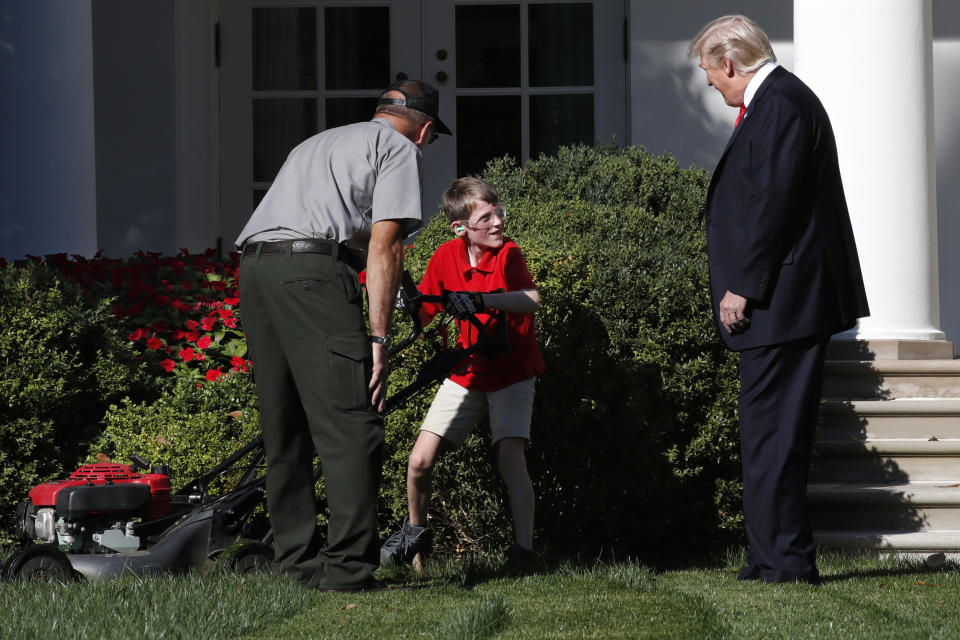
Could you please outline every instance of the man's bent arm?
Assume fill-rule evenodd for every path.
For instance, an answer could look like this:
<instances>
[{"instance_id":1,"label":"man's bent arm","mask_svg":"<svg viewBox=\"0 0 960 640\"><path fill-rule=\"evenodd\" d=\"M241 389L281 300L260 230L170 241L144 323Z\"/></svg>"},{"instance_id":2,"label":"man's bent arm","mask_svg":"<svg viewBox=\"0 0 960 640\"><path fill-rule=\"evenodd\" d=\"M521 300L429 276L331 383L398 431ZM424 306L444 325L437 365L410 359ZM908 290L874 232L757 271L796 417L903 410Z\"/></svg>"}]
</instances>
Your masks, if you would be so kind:
<instances>
[{"instance_id":1,"label":"man's bent arm","mask_svg":"<svg viewBox=\"0 0 960 640\"><path fill-rule=\"evenodd\" d=\"M406 228L403 221L389 220L380 220L373 224L368 250L366 269L366 284L368 299L369 327L372 336L384 336L388 334L394 301L399 285L403 258L402 243ZM372 403L378 410L382 410L386 399L388 368L388 350L381 344L372 342L373 366L369 389L372 395Z\"/></svg>"}]
</instances>

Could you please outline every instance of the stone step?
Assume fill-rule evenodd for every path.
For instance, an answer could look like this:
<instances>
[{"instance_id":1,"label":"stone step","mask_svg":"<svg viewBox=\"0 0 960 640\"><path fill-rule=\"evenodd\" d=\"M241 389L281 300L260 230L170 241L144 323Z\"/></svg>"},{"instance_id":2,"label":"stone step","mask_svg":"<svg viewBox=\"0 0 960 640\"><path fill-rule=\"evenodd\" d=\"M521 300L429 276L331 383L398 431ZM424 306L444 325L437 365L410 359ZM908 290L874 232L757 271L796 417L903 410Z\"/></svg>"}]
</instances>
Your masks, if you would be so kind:
<instances>
[{"instance_id":1,"label":"stone step","mask_svg":"<svg viewBox=\"0 0 960 640\"><path fill-rule=\"evenodd\" d=\"M955 357L955 343L944 340L910 340L888 339L886 340L832 340L828 346L827 359L832 360L878 360L882 359L905 360L930 359L951 359Z\"/></svg>"},{"instance_id":2,"label":"stone step","mask_svg":"<svg viewBox=\"0 0 960 640\"><path fill-rule=\"evenodd\" d=\"M906 533L900 532L862 530L837 532L831 531L815 531L814 536L819 545L826 548L865 549L901 552L906 553L931 553L954 552L960 549L960 529L950 529L946 530L932 530Z\"/></svg>"},{"instance_id":3,"label":"stone step","mask_svg":"<svg viewBox=\"0 0 960 640\"><path fill-rule=\"evenodd\" d=\"M823 396L827 398L860 399L929 398L960 398L960 359L938 360L865 360L861 361L831 360L826 362L824 369Z\"/></svg>"},{"instance_id":4,"label":"stone step","mask_svg":"<svg viewBox=\"0 0 960 640\"><path fill-rule=\"evenodd\" d=\"M960 440L954 439L933 441L899 439L895 440L871 440L867 442L845 441L816 441L810 478L817 482L862 483L899 483L923 481L952 482L960 479Z\"/></svg>"},{"instance_id":5,"label":"stone step","mask_svg":"<svg viewBox=\"0 0 960 640\"><path fill-rule=\"evenodd\" d=\"M931 438L872 438L868 440L859 440L855 438L851 438L844 440L832 440L820 439L815 444L815 451L820 454L838 456L860 456L871 457L880 456L893 458L907 456L911 457L924 456L960 456L960 438ZM960 457L956 461L957 478L960 478Z\"/></svg>"},{"instance_id":6,"label":"stone step","mask_svg":"<svg viewBox=\"0 0 960 640\"><path fill-rule=\"evenodd\" d=\"M808 487L808 502L814 529L827 531L861 531L866 530L912 532L931 530L960 530L960 481L951 483L943 482L925 482L894 484L865 484L811 483Z\"/></svg>"},{"instance_id":7,"label":"stone step","mask_svg":"<svg viewBox=\"0 0 960 640\"><path fill-rule=\"evenodd\" d=\"M821 424L818 437L827 440L856 439L864 441L876 438L960 438L960 398L904 398L893 400L825 400L821 407Z\"/></svg>"}]
</instances>

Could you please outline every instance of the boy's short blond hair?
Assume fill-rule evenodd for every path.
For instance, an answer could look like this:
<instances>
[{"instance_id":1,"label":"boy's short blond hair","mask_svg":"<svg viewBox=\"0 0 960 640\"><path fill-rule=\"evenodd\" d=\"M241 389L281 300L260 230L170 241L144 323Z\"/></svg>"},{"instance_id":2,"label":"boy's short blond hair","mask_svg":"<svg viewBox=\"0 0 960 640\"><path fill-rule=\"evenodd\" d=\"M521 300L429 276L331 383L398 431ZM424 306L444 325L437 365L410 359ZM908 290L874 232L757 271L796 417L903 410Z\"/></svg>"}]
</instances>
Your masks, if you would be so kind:
<instances>
[{"instance_id":1,"label":"boy's short blond hair","mask_svg":"<svg viewBox=\"0 0 960 640\"><path fill-rule=\"evenodd\" d=\"M500 201L499 194L493 186L478 178L472 177L465 177L455 180L449 188L443 193L442 204L444 212L450 222L464 221L468 220L473 210L480 201L499 207Z\"/></svg>"}]
</instances>

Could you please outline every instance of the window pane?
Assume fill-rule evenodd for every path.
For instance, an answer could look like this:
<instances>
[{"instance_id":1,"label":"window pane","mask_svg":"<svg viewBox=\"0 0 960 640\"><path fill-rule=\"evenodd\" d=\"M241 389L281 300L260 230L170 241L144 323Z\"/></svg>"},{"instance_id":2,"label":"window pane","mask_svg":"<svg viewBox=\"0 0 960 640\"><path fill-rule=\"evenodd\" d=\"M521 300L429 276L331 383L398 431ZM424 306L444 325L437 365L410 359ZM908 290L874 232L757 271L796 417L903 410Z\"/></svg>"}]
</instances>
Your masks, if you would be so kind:
<instances>
[{"instance_id":1,"label":"window pane","mask_svg":"<svg viewBox=\"0 0 960 640\"><path fill-rule=\"evenodd\" d=\"M389 7L339 7L325 9L325 84L327 89L335 90L348 89L379 89L389 85L390 70Z\"/></svg>"},{"instance_id":2,"label":"window pane","mask_svg":"<svg viewBox=\"0 0 960 640\"><path fill-rule=\"evenodd\" d=\"M265 195L266 195L267 191L266 189L253 189L253 211L257 208Z\"/></svg>"},{"instance_id":3,"label":"window pane","mask_svg":"<svg viewBox=\"0 0 960 640\"><path fill-rule=\"evenodd\" d=\"M316 8L254 8L252 16L252 36L253 90L313 90L317 88Z\"/></svg>"},{"instance_id":4,"label":"window pane","mask_svg":"<svg viewBox=\"0 0 960 640\"><path fill-rule=\"evenodd\" d=\"M458 87L519 87L521 82L520 37L520 5L462 5L456 7L456 67Z\"/></svg>"},{"instance_id":5,"label":"window pane","mask_svg":"<svg viewBox=\"0 0 960 640\"><path fill-rule=\"evenodd\" d=\"M309 98L284 98L280 99L253 99L253 181L272 181L292 148L311 135L318 133L316 100Z\"/></svg>"},{"instance_id":6,"label":"window pane","mask_svg":"<svg viewBox=\"0 0 960 640\"><path fill-rule=\"evenodd\" d=\"M506 155L512 156L519 161L522 157L521 120L521 107L520 96L457 96L457 113L458 133L456 138L457 148L457 174L461 176L468 174L478 175L489 160Z\"/></svg>"},{"instance_id":7,"label":"window pane","mask_svg":"<svg viewBox=\"0 0 960 640\"><path fill-rule=\"evenodd\" d=\"M590 94L576 94L574 95L548 95L530 96L530 158L535 158L544 153L549 154L554 152L559 146L579 143L594 145L594 96Z\"/></svg>"},{"instance_id":8,"label":"window pane","mask_svg":"<svg viewBox=\"0 0 960 640\"><path fill-rule=\"evenodd\" d=\"M371 120L377 105L377 97L357 97L355 98L328 98L325 102L325 128L327 129L357 122Z\"/></svg>"},{"instance_id":9,"label":"window pane","mask_svg":"<svg viewBox=\"0 0 960 640\"><path fill-rule=\"evenodd\" d=\"M591 3L575 3L571 4L529 4L529 70L530 86L593 86L593 8Z\"/></svg>"}]
</instances>

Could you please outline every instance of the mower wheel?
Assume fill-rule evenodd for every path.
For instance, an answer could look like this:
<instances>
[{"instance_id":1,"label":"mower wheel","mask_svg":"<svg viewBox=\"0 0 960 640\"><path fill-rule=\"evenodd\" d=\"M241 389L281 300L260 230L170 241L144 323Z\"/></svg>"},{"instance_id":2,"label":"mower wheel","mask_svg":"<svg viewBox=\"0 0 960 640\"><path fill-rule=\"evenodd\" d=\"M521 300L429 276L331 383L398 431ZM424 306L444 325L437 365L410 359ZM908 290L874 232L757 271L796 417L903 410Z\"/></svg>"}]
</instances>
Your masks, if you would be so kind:
<instances>
[{"instance_id":1,"label":"mower wheel","mask_svg":"<svg viewBox=\"0 0 960 640\"><path fill-rule=\"evenodd\" d=\"M249 542L241 545L231 552L224 566L229 570L240 574L257 573L267 573L273 571L274 555L273 549L268 545L258 542Z\"/></svg>"},{"instance_id":2,"label":"mower wheel","mask_svg":"<svg viewBox=\"0 0 960 640\"><path fill-rule=\"evenodd\" d=\"M75 580L76 574L66 554L58 549L56 545L50 544L28 544L17 550L9 559L4 568L4 578L8 580L22 580L32 582L57 582L66 584Z\"/></svg>"}]
</instances>

